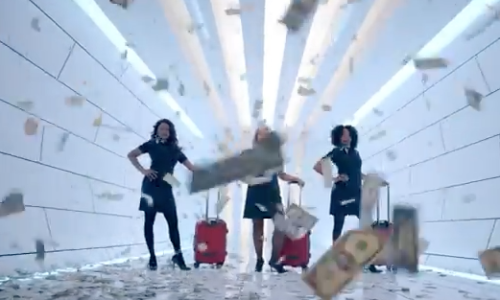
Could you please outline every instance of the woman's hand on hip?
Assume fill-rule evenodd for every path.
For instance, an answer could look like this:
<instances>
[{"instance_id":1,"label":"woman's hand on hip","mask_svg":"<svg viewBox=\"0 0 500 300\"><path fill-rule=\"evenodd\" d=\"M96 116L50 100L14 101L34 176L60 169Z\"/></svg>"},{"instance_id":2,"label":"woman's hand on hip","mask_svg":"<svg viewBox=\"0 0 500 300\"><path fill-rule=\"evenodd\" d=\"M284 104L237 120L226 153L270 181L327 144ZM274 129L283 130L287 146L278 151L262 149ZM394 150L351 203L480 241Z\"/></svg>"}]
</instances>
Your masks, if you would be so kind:
<instances>
[{"instance_id":1,"label":"woman's hand on hip","mask_svg":"<svg viewBox=\"0 0 500 300\"><path fill-rule=\"evenodd\" d=\"M158 175L157 171L150 169L146 169L140 173L142 173L142 174L148 178L148 179L153 180L157 179Z\"/></svg>"}]
</instances>

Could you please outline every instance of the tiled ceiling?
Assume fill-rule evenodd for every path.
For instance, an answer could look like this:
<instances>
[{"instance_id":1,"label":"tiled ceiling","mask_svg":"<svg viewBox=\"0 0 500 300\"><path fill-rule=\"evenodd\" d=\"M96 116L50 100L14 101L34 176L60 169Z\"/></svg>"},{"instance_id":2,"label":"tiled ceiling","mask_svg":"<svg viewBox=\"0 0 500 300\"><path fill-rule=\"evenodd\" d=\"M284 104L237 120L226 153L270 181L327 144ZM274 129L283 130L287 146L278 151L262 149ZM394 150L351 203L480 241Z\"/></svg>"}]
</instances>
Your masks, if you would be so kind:
<instances>
[{"instance_id":1,"label":"tiled ceiling","mask_svg":"<svg viewBox=\"0 0 500 300\"><path fill-rule=\"evenodd\" d=\"M126 10L107 1L99 0L97 4L126 40L129 48L122 44L123 50L133 49L157 77L169 81L168 92L201 133L205 142L214 147L216 141L230 141L231 147L238 148L249 143L249 137L260 120L264 120L275 128L288 130L289 138L286 151L291 155L298 155L307 160L294 159L296 164L311 163L307 158L310 151L303 146L315 144L314 151L325 151L330 147L327 137L332 126L353 119L353 115L403 67L405 58L415 54L472 1L466 0L430 1L414 0L322 0L315 13L298 32L289 32L278 20L285 11L291 0L194 0L174 1L166 0L134 1ZM264 100L258 118L252 116L255 103ZM190 137L183 137L188 141L199 135L188 126ZM299 89L315 91L305 96L299 95ZM307 143L298 138L306 131ZM332 107L330 111L324 111L326 106ZM439 55L438 49L432 54Z\"/></svg>"}]
</instances>

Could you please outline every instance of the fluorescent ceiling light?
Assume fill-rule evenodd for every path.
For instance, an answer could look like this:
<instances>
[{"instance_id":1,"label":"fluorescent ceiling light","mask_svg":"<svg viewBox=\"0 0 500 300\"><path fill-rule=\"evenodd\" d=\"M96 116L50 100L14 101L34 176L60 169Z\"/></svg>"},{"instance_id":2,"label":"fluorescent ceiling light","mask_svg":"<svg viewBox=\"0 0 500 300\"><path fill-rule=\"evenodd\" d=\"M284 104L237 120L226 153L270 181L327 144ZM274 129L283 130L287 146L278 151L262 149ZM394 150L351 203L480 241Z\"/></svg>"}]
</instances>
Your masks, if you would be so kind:
<instances>
[{"instance_id":1,"label":"fluorescent ceiling light","mask_svg":"<svg viewBox=\"0 0 500 300\"><path fill-rule=\"evenodd\" d=\"M199 30L201 31L202 35L205 40L209 40L210 39L210 35L206 27L206 23L203 17L203 15L200 8L198 4L198 0L191 0L189 1L192 6L196 20L195 27L200 26L201 26Z\"/></svg>"},{"instance_id":2,"label":"fluorescent ceiling light","mask_svg":"<svg viewBox=\"0 0 500 300\"><path fill-rule=\"evenodd\" d=\"M216 87L213 83L209 67L204 55L204 51L197 34L190 34L185 26L193 23L184 1L178 1L160 0L166 18L180 45L183 52L193 68L201 86L209 90L207 97L210 102L210 106L213 110L215 115L215 119L223 126L225 134L226 142L230 141L231 130L225 112L225 108L220 98Z\"/></svg>"},{"instance_id":3,"label":"fluorescent ceiling light","mask_svg":"<svg viewBox=\"0 0 500 300\"><path fill-rule=\"evenodd\" d=\"M376 36L380 27L400 2L399 0L379 0L374 2L358 30L355 37L351 42L323 93L319 102L307 120L303 130L307 130L324 115L322 107L326 105L331 106L333 101L336 99L336 95L342 86L353 72L353 65L360 60L363 53Z\"/></svg>"},{"instance_id":4,"label":"fluorescent ceiling light","mask_svg":"<svg viewBox=\"0 0 500 300\"><path fill-rule=\"evenodd\" d=\"M282 24L277 21L283 17L290 0L265 0L264 38L263 78L263 83L262 92L263 100L262 117L268 126L273 127L275 110L280 82L283 59L286 44L286 40L288 29Z\"/></svg>"},{"instance_id":5,"label":"fluorescent ceiling light","mask_svg":"<svg viewBox=\"0 0 500 300\"><path fill-rule=\"evenodd\" d=\"M78 0L73 0L92 20L120 52L127 51L127 55L126 60L137 72L143 76L147 76L151 78L156 79L155 75L146 64L133 49L127 47L127 41L124 37L95 2L96 1ZM157 93L158 97L165 102L174 112L178 113L180 119L194 135L200 138L204 137L201 131L187 115L186 113L173 98L170 93L164 91Z\"/></svg>"},{"instance_id":6,"label":"fluorescent ceiling light","mask_svg":"<svg viewBox=\"0 0 500 300\"><path fill-rule=\"evenodd\" d=\"M212 9L218 33L227 76L230 86L230 93L236 107L241 131L250 129L252 124L250 109L250 103L248 89L248 82L246 78L246 66L244 42L241 19L239 15L232 15L228 16L225 12L226 9L233 7L240 7L239 0L211 0Z\"/></svg>"},{"instance_id":7,"label":"fluorescent ceiling light","mask_svg":"<svg viewBox=\"0 0 500 300\"><path fill-rule=\"evenodd\" d=\"M322 62L326 52L331 44L333 44L343 30L352 11L352 5L348 5L343 13L340 1L328 1L327 4L322 5L316 12L304 50L296 80L292 92L291 97L288 102L288 107L285 116L284 125L291 129L297 121L303 105L307 97L302 96L297 93L300 86L309 86L310 82L316 77L318 69Z\"/></svg>"},{"instance_id":8,"label":"fluorescent ceiling light","mask_svg":"<svg viewBox=\"0 0 500 300\"><path fill-rule=\"evenodd\" d=\"M417 53L416 57L430 57L435 56L446 47L450 44L481 16L491 11L491 7L497 5L500 0L473 0L429 42ZM402 68L363 105L354 115L353 119L350 123L355 126L359 124L373 109L381 104L385 100L398 88L416 72L414 65L409 63Z\"/></svg>"}]
</instances>

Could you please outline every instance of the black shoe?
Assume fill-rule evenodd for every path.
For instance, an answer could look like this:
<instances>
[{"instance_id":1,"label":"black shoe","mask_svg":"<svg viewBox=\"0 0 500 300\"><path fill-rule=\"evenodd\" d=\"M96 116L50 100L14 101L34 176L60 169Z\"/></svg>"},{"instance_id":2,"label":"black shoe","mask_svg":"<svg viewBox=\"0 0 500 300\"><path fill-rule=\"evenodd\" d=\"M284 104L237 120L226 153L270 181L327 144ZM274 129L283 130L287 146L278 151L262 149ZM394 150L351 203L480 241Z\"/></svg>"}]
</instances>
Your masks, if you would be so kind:
<instances>
[{"instance_id":1,"label":"black shoe","mask_svg":"<svg viewBox=\"0 0 500 300\"><path fill-rule=\"evenodd\" d=\"M370 265L368 269L371 273L381 273L382 271L377 269L375 266L376 265Z\"/></svg>"},{"instance_id":2,"label":"black shoe","mask_svg":"<svg viewBox=\"0 0 500 300\"><path fill-rule=\"evenodd\" d=\"M279 263L269 262L269 266L279 274L286 273L287 271L281 263Z\"/></svg>"},{"instance_id":3,"label":"black shoe","mask_svg":"<svg viewBox=\"0 0 500 300\"><path fill-rule=\"evenodd\" d=\"M178 253L174 255L171 260L175 268L175 264L176 265L182 270L187 271L192 269L188 267L187 266L184 260L182 253Z\"/></svg>"},{"instance_id":4,"label":"black shoe","mask_svg":"<svg viewBox=\"0 0 500 300\"><path fill-rule=\"evenodd\" d=\"M258 272L262 272L263 267L264 263L264 260L262 258L258 258L255 267L255 271Z\"/></svg>"},{"instance_id":5,"label":"black shoe","mask_svg":"<svg viewBox=\"0 0 500 300\"><path fill-rule=\"evenodd\" d=\"M153 270L157 270L157 261L155 256L150 256L149 262L148 265L149 269L155 271Z\"/></svg>"}]
</instances>

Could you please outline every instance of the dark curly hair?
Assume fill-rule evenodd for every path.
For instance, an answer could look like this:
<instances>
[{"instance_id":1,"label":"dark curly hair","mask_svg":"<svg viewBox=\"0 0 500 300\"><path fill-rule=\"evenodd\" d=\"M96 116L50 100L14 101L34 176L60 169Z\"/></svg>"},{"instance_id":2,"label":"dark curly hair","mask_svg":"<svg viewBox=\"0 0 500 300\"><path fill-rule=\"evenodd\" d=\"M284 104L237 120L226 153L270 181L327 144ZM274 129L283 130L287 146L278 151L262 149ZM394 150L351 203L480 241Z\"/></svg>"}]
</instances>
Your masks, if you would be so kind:
<instances>
[{"instance_id":1,"label":"dark curly hair","mask_svg":"<svg viewBox=\"0 0 500 300\"><path fill-rule=\"evenodd\" d=\"M169 138L168 136L166 143L171 144L178 145L177 133L176 132L175 125L170 120L166 119L162 119L158 121L157 121L153 127L153 130L151 134L151 138L153 139L157 138L157 134L159 126L164 123L166 123L169 127Z\"/></svg>"},{"instance_id":2,"label":"dark curly hair","mask_svg":"<svg viewBox=\"0 0 500 300\"><path fill-rule=\"evenodd\" d=\"M336 147L338 147L342 146L341 139L341 138L343 134L343 130L346 129L350 132L351 142L350 146L353 150L357 148L358 140L358 133L355 127L354 127L350 125L339 125L335 127L334 127L331 132L331 140L332 144Z\"/></svg>"}]
</instances>

